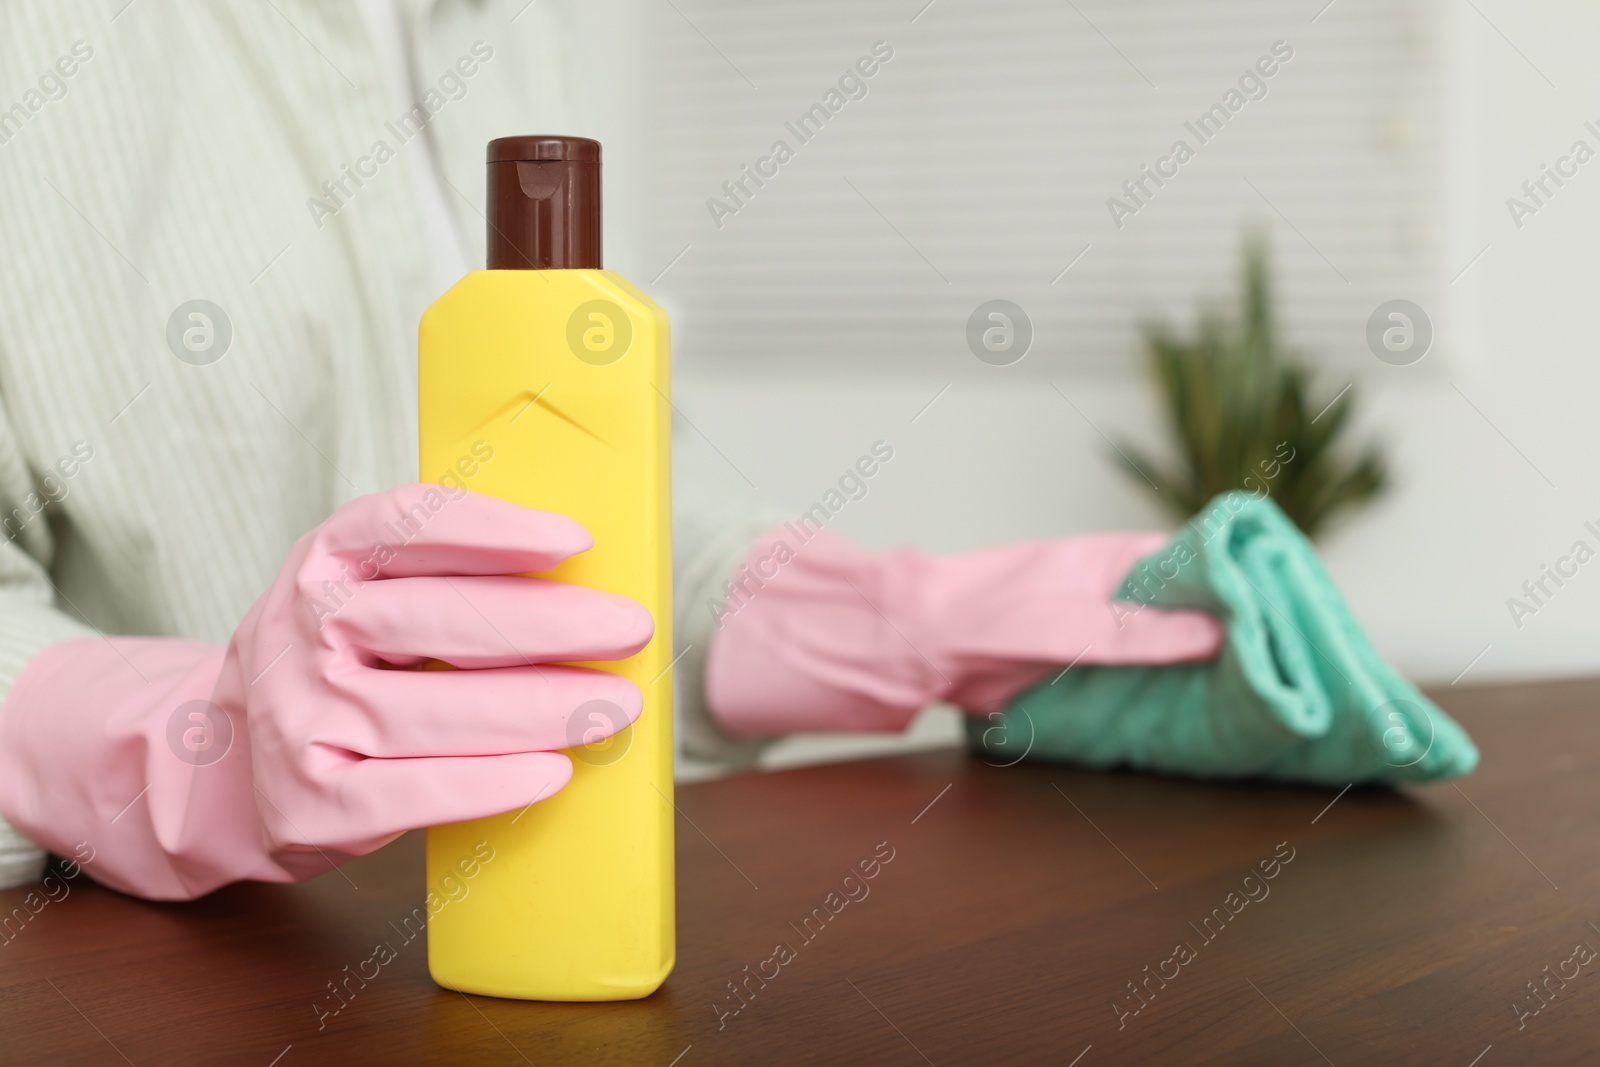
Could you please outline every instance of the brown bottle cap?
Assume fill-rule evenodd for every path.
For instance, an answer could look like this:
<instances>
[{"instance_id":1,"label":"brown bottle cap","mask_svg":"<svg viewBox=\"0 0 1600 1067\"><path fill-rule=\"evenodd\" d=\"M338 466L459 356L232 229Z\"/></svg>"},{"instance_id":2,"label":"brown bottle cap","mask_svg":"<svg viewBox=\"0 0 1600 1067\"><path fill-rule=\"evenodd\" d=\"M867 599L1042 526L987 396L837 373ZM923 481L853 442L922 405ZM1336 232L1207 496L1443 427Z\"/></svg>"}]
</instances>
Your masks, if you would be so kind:
<instances>
[{"instance_id":1,"label":"brown bottle cap","mask_svg":"<svg viewBox=\"0 0 1600 1067\"><path fill-rule=\"evenodd\" d=\"M489 142L487 156L487 269L601 269L601 243L600 144L587 138L536 135L499 138Z\"/></svg>"}]
</instances>

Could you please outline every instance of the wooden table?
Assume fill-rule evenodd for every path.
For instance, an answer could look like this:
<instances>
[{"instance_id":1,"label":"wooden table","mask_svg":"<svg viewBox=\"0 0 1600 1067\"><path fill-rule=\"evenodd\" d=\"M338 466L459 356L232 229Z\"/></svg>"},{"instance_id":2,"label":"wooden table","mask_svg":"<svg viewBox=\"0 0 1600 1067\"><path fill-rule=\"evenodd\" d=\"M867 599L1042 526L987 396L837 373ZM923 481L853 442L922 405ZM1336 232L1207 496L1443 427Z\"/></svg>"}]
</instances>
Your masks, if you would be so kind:
<instances>
[{"instance_id":1,"label":"wooden table","mask_svg":"<svg viewBox=\"0 0 1600 1067\"><path fill-rule=\"evenodd\" d=\"M1578 945L1600 947L1600 681L1452 690L1435 695L1479 740L1484 763L1465 783L1398 792L1199 783L1043 766L992 767L953 751L738 777L686 787L679 793L679 966L662 991L645 1001L607 1005L515 1003L442 991L428 980L423 940L405 944L394 927L422 901L418 835L301 887L237 885L191 905L151 905L96 888L81 877L0 948L0 1061L7 1063L236 1063L290 1067L311 1063L940 1064L1442 1064L1594 1063L1600 1039L1600 960ZM387 939L397 957L317 1028L335 983ZM844 881L864 861L891 853L870 881ZM727 983L749 979L740 1011ZM22 902L15 890L0 895L0 914Z\"/></svg>"}]
</instances>

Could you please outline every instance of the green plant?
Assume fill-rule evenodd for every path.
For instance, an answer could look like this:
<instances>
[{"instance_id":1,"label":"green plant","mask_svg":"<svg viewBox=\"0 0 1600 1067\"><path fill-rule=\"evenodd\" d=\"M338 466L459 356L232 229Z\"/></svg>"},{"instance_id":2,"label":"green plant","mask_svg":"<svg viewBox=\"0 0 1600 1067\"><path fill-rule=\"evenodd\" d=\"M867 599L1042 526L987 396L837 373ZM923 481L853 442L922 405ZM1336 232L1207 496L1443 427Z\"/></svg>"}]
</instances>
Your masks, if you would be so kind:
<instances>
[{"instance_id":1,"label":"green plant","mask_svg":"<svg viewBox=\"0 0 1600 1067\"><path fill-rule=\"evenodd\" d=\"M1245 244L1241 315L1236 321L1210 310L1201 313L1196 336L1186 340L1158 322L1144 328L1149 367L1155 378L1179 453L1178 469L1168 472L1141 451L1123 443L1117 462L1180 517L1187 518L1224 490L1266 491L1308 537L1315 537L1335 515L1376 498L1387 486L1387 465L1377 447L1367 446L1351 459L1340 448L1353 408L1354 390L1317 402L1311 398L1312 373L1304 363L1282 349L1276 335L1264 244L1257 238Z\"/></svg>"}]
</instances>

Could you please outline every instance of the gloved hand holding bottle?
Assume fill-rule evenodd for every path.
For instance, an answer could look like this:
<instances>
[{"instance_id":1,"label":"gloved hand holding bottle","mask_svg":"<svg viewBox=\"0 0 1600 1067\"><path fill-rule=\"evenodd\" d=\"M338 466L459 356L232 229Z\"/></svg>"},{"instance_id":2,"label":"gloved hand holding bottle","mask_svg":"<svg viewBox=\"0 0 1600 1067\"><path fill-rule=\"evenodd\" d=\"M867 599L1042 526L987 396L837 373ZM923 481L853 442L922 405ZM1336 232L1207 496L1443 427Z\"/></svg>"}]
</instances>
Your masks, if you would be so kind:
<instances>
[{"instance_id":1,"label":"gloved hand holding bottle","mask_svg":"<svg viewBox=\"0 0 1600 1067\"><path fill-rule=\"evenodd\" d=\"M642 694L631 681L602 671L550 664L626 658L647 644L655 627L649 613L633 600L583 587L517 575L546 571L593 544L574 520L459 489L415 485L353 500L296 543L276 580L250 610L226 647L176 639L123 637L78 639L51 646L31 661L8 694L0 720L0 813L33 841L64 855L86 840L95 850L90 873L104 884L152 899L189 899L234 880L297 881L374 850L408 830L515 810L555 794L571 777L570 761L557 750L602 739L596 731L570 737L573 711L597 699L622 709L615 730L638 716ZM418 670L432 660L458 670Z\"/></svg>"},{"instance_id":2,"label":"gloved hand holding bottle","mask_svg":"<svg viewBox=\"0 0 1600 1067\"><path fill-rule=\"evenodd\" d=\"M1219 621L1204 613L1112 605L1111 594L1135 562L1167 543L1164 533L1099 534L1005 545L951 556L935 556L913 549L873 554L823 529L801 542L793 522L760 538L731 582L707 660L705 685L708 708L730 734L766 738L798 731L901 730L927 704L943 699L975 714L996 710L1013 696L1073 664L1162 664L1203 661L1216 655L1224 635Z\"/></svg>"}]
</instances>

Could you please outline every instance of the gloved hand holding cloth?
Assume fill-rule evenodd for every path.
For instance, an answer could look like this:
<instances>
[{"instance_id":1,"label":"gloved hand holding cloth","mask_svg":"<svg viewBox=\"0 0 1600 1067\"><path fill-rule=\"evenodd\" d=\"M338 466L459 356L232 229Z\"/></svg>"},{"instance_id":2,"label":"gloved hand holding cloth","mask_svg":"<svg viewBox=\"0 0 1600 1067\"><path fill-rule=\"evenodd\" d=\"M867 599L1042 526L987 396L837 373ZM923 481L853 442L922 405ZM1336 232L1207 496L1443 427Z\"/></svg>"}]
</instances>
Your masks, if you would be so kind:
<instances>
[{"instance_id":1,"label":"gloved hand holding cloth","mask_svg":"<svg viewBox=\"0 0 1600 1067\"><path fill-rule=\"evenodd\" d=\"M1214 661L1184 666L1102 666L1074 670L1019 695L999 716L968 722L969 739L997 761L1053 760L1099 766L1119 765L1212 778L1262 777L1342 787L1354 783L1421 782L1463 776L1475 768L1479 754L1464 730L1380 658L1352 616L1309 542L1272 501L1235 492L1217 497L1163 548L1135 565L1117 590L1117 615L1127 626L1154 609L1202 610L1224 622L1227 637Z\"/></svg>"},{"instance_id":2,"label":"gloved hand holding cloth","mask_svg":"<svg viewBox=\"0 0 1600 1067\"><path fill-rule=\"evenodd\" d=\"M998 761L1048 760L1222 778L1267 777L1332 785L1429 780L1469 773L1477 752L1461 728L1381 659L1357 625L1307 540L1271 501L1235 492L1218 497L1171 540L1154 533L1094 535L1024 543L939 558L912 549L872 554L826 532L780 551L791 531L773 530L750 552L744 571L759 575L725 616L708 658L706 688L709 708L726 729L741 736L775 736L794 731L899 730L926 704L941 699L966 709L969 742Z\"/></svg>"}]
</instances>

